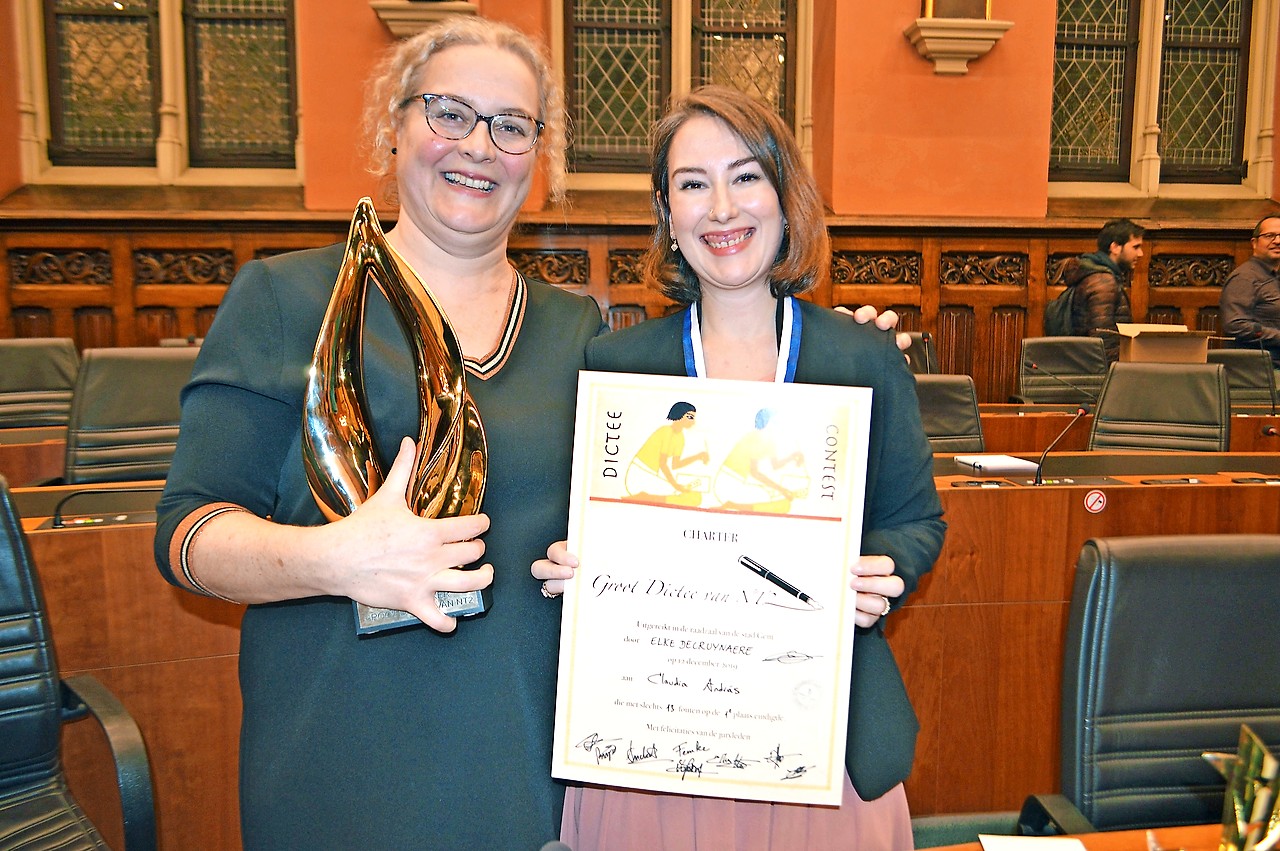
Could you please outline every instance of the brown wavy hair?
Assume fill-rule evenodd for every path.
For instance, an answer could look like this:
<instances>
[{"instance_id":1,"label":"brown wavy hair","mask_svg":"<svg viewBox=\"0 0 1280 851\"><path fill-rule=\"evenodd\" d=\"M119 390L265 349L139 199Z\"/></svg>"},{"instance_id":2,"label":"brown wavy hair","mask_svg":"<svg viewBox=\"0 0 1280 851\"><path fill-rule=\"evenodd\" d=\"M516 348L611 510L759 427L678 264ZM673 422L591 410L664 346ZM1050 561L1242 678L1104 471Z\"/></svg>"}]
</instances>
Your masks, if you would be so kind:
<instances>
[{"instance_id":1,"label":"brown wavy hair","mask_svg":"<svg viewBox=\"0 0 1280 851\"><path fill-rule=\"evenodd\" d=\"M772 108L732 88L707 84L675 100L651 133L651 181L656 221L652 241L643 259L644 275L668 297L684 305L700 300L701 290L695 272L680 252L671 250L669 194L669 153L675 134L691 117L710 116L723 121L743 142L778 195L787 226L770 275L770 288L775 298L809 291L829 274L831 258L829 237L824 217L824 208L816 182L803 162L799 147L787 126Z\"/></svg>"},{"instance_id":2,"label":"brown wavy hair","mask_svg":"<svg viewBox=\"0 0 1280 851\"><path fill-rule=\"evenodd\" d=\"M533 153L542 158L551 199L559 201L565 194L568 133L563 94L544 47L520 31L508 25L478 17L450 16L444 20L389 48L370 79L363 121L370 173L383 180L388 200L394 200L394 139L404 119L403 101L420 93L416 88L423 68L430 58L446 48L463 45L488 46L508 51L525 62L536 77L539 93L539 119L545 124Z\"/></svg>"}]
</instances>

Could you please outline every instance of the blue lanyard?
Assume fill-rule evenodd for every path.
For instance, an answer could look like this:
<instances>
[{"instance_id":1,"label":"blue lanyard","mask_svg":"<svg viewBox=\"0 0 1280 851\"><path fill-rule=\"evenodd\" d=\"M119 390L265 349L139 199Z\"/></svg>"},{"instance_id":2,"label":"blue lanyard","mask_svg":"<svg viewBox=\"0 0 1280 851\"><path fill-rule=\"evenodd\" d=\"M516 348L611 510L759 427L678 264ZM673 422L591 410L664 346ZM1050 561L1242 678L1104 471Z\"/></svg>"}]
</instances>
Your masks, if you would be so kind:
<instances>
[{"instance_id":1,"label":"blue lanyard","mask_svg":"<svg viewBox=\"0 0 1280 851\"><path fill-rule=\"evenodd\" d=\"M787 296L783 298L782 307L783 313L782 342L779 346L778 363L775 373L775 382L794 383L800 348L802 313L794 308L794 297ZM697 303L695 301L685 310L683 322L683 347L686 375L693 377L705 376L705 359L703 354Z\"/></svg>"}]
</instances>

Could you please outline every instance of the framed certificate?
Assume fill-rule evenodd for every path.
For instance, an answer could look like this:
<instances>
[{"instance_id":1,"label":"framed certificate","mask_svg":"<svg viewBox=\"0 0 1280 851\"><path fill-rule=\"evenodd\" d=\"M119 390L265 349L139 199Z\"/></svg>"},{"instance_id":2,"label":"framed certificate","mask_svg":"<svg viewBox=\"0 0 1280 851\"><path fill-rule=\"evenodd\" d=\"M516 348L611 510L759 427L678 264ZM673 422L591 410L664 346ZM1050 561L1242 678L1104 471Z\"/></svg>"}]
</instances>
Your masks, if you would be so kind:
<instances>
[{"instance_id":1,"label":"framed certificate","mask_svg":"<svg viewBox=\"0 0 1280 851\"><path fill-rule=\"evenodd\" d=\"M568 543L581 562L564 598L552 775L560 778L630 788L720 797L836 805L841 801L854 623L849 566L859 553L871 400L871 389L582 372L579 381Z\"/></svg>"}]
</instances>

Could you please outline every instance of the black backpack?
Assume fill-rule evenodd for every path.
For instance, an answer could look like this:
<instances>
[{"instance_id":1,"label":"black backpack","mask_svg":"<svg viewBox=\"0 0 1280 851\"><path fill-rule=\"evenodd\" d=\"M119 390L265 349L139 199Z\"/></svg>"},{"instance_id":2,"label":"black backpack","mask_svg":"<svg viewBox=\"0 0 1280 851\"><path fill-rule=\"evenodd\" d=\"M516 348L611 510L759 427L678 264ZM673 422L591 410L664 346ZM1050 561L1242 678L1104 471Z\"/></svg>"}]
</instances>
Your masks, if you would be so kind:
<instances>
[{"instance_id":1,"label":"black backpack","mask_svg":"<svg viewBox=\"0 0 1280 851\"><path fill-rule=\"evenodd\" d=\"M1044 312L1044 336L1071 336L1073 332L1072 312L1075 286L1067 286L1059 296L1046 304Z\"/></svg>"}]
</instances>

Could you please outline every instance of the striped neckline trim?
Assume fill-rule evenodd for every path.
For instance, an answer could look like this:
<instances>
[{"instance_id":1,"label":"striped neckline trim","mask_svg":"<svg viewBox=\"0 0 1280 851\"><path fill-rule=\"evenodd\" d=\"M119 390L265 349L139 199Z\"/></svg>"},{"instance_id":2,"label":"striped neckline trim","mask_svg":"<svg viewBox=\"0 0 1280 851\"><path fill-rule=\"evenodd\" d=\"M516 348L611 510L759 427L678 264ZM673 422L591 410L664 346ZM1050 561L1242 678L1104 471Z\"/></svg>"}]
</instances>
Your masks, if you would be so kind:
<instances>
[{"instance_id":1,"label":"striped neckline trim","mask_svg":"<svg viewBox=\"0 0 1280 851\"><path fill-rule=\"evenodd\" d=\"M502 333L494 350L481 359L464 358L464 363L468 372L483 380L499 372L511 355L522 324L527 306L528 290L524 276L517 270L513 270L514 281L507 307L507 316Z\"/></svg>"}]
</instances>

